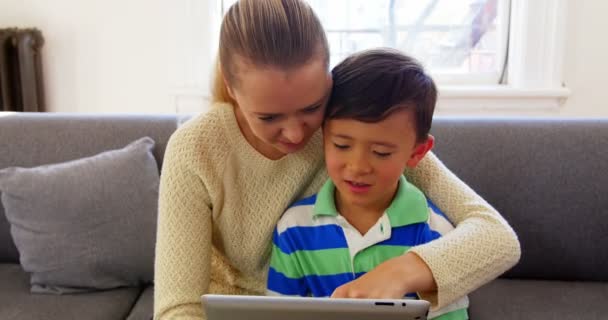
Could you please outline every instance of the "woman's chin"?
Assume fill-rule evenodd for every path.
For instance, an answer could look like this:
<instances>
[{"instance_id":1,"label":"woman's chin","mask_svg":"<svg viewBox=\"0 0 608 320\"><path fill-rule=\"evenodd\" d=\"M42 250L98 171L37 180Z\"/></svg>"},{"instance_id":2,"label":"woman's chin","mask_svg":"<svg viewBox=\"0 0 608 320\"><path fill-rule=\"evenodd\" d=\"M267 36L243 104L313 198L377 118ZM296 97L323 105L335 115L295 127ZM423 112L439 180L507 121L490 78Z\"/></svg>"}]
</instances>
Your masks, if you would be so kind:
<instances>
[{"instance_id":1,"label":"woman's chin","mask_svg":"<svg viewBox=\"0 0 608 320\"><path fill-rule=\"evenodd\" d=\"M297 143L298 144L279 142L277 145L276 149L285 154L289 154L297 152L301 150L305 147L306 143L304 140L303 142Z\"/></svg>"}]
</instances>

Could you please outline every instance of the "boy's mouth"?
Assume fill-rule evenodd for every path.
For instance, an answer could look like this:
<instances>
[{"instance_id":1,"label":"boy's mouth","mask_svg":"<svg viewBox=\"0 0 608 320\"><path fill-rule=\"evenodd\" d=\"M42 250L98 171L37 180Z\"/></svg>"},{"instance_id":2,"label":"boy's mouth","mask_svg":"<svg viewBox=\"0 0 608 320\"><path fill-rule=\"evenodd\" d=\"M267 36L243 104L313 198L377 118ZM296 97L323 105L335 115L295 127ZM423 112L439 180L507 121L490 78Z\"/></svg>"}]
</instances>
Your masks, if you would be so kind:
<instances>
[{"instance_id":1,"label":"boy's mouth","mask_svg":"<svg viewBox=\"0 0 608 320\"><path fill-rule=\"evenodd\" d=\"M368 191L370 189L371 185L369 184L358 182L347 180L345 180L346 184L348 185L350 190L354 193L364 193Z\"/></svg>"}]
</instances>

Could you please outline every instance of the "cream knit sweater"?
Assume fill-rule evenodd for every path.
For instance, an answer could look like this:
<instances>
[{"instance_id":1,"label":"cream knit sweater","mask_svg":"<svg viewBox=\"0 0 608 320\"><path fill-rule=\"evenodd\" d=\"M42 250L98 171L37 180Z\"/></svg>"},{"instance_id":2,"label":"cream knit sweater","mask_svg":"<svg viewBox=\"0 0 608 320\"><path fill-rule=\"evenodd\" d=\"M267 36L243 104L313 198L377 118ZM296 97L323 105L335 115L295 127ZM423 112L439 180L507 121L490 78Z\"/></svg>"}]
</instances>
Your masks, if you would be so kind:
<instances>
[{"instance_id":1,"label":"cream knit sweater","mask_svg":"<svg viewBox=\"0 0 608 320\"><path fill-rule=\"evenodd\" d=\"M204 319L199 296L206 293L241 294L264 294L272 233L276 223L291 202L316 193L327 177L322 156L322 139L320 130L313 136L305 149L277 160L267 159L250 146L241 133L231 105L216 105L207 113L191 120L182 126L172 135L165 154L161 177L157 239L156 248L154 314L156 319ZM505 220L488 204L449 171L433 154L429 154L415 170L406 173L408 179L426 193L458 228L436 241L411 249L428 264L438 285L438 293L425 298L433 303L434 308L445 306L502 273L516 263L520 256L520 247L516 236Z\"/></svg>"}]
</instances>

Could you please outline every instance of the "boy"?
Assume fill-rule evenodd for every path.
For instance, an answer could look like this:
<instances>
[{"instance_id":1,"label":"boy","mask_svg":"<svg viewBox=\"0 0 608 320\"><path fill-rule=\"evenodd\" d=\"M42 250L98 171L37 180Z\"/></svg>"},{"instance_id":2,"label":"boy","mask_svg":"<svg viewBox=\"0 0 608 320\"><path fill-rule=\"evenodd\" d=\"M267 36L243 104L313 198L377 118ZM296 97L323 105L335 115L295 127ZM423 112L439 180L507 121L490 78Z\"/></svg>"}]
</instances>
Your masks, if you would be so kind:
<instances>
[{"instance_id":1,"label":"boy","mask_svg":"<svg viewBox=\"0 0 608 320\"><path fill-rule=\"evenodd\" d=\"M273 246L268 281L268 294L330 297L335 289L359 277L387 260L404 254L410 247L432 241L452 229L451 223L425 197L423 193L407 181L402 174L406 168L414 168L433 146L434 139L429 133L437 95L435 84L416 60L390 49L377 49L362 52L349 57L332 70L334 85L323 126L325 158L329 179L317 194L296 203L288 209L278 223L273 238ZM464 297L452 305L430 313L429 318L442 319L467 319L468 298ZM416 297L413 293L406 296Z\"/></svg>"}]
</instances>

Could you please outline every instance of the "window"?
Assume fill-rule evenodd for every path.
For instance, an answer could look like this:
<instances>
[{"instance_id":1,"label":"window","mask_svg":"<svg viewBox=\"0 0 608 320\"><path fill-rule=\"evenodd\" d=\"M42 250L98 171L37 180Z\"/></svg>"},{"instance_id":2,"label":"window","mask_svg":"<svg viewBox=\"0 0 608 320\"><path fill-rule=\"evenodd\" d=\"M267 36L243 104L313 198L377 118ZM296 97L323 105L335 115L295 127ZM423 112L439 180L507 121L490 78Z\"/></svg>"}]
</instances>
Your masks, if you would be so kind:
<instances>
[{"instance_id":1,"label":"window","mask_svg":"<svg viewBox=\"0 0 608 320\"><path fill-rule=\"evenodd\" d=\"M522 110L557 110L570 92L563 84L562 68L567 0L307 0L319 16L326 29L331 48L333 66L350 53L370 47L393 46L411 54L423 62L438 82L440 94L437 111L456 114L464 113L481 114L493 110L511 110L518 114ZM201 106L208 106L210 82L216 56L220 22L224 13L236 0L175 0L170 5L170 50L169 79L176 112L201 112Z\"/></svg>"},{"instance_id":2,"label":"window","mask_svg":"<svg viewBox=\"0 0 608 320\"><path fill-rule=\"evenodd\" d=\"M505 68L508 32L509 8L509 0L376 0L372 2L368 0L307 0L324 25L329 40L332 67L350 54L364 49L385 46L397 48L419 59L431 72L439 83L448 84L498 84ZM223 0L222 6L225 10L237 0Z\"/></svg>"}]
</instances>

